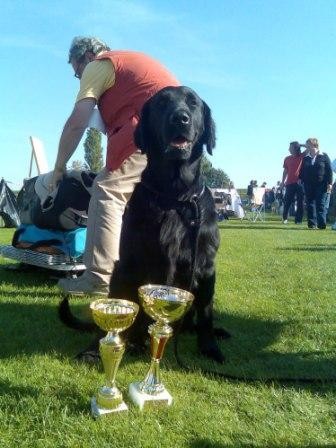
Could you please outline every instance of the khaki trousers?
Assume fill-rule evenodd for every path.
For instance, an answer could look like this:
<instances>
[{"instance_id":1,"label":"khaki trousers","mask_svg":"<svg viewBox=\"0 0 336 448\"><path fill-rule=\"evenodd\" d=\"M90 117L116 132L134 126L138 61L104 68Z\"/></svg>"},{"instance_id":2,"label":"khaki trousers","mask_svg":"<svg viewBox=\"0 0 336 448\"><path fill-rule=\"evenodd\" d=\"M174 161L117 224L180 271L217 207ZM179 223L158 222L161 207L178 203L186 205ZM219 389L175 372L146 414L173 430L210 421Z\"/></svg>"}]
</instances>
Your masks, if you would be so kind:
<instances>
[{"instance_id":1,"label":"khaki trousers","mask_svg":"<svg viewBox=\"0 0 336 448\"><path fill-rule=\"evenodd\" d=\"M96 176L92 189L92 194L89 206L87 228L87 236L84 257L84 262L87 269L84 276L100 283L109 284L113 270L115 261L119 259L119 247L122 219L125 207L136 185L140 180L141 174L147 164L147 160L146 156L137 151L124 161L120 168L113 171L109 171L105 168Z\"/></svg>"}]
</instances>

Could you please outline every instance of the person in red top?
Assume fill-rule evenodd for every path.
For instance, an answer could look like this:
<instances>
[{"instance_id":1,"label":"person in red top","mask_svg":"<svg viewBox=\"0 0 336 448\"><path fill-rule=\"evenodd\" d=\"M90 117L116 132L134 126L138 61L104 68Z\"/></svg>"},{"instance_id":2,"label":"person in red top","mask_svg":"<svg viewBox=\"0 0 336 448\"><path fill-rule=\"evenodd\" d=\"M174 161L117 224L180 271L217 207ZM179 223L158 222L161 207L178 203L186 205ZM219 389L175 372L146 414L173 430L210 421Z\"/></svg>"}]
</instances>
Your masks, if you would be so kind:
<instances>
[{"instance_id":1,"label":"person in red top","mask_svg":"<svg viewBox=\"0 0 336 448\"><path fill-rule=\"evenodd\" d=\"M291 155L286 157L284 160L283 167L284 168L282 180L282 186L285 186L285 190L283 214L283 221L286 225L288 221L288 215L290 207L295 201L297 206L295 216L295 223L298 224L302 223L303 215L303 208L304 192L303 187L299 178L301 168L303 159L306 154L307 150L301 153L301 148L306 146L295 141L292 141L289 146L289 151Z\"/></svg>"},{"instance_id":2,"label":"person in red top","mask_svg":"<svg viewBox=\"0 0 336 448\"><path fill-rule=\"evenodd\" d=\"M87 271L77 279L61 279L57 284L64 292L76 294L108 294L109 284L115 262L119 257L119 244L123 212L136 184L140 179L141 174L146 165L146 158L134 145L133 136L143 104L158 91L167 86L178 86L179 82L161 63L142 53L130 51L111 51L109 47L98 38L76 37L72 42L69 52L69 62L73 68L75 77L80 79L80 88L73 110L64 127L61 137L50 189L55 189L66 171L66 164L76 149L88 125L94 109L97 104L105 127L107 139L106 167L97 176L94 182L88 214L87 235L84 259Z\"/></svg>"}]
</instances>

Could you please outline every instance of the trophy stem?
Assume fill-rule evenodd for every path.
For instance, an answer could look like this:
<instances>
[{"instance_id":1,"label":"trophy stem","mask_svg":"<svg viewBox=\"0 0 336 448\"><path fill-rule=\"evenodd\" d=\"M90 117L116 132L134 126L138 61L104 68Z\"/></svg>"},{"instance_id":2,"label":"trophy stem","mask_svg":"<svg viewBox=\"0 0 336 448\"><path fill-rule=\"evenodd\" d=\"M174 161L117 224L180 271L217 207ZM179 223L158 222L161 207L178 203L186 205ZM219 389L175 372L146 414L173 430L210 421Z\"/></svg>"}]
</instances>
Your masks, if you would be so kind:
<instances>
[{"instance_id":1,"label":"trophy stem","mask_svg":"<svg viewBox=\"0 0 336 448\"><path fill-rule=\"evenodd\" d=\"M159 366L162 358L166 343L172 335L173 331L168 324L176 321L182 317L190 307L194 297L190 292L170 286L149 284L141 286L138 290L140 301L145 311L156 323L149 326L148 330L151 337L151 362L149 370L143 381L139 382L134 382L129 385L129 394L133 402L138 405L140 409L159 406L170 406L173 400L172 397L161 382Z\"/></svg>"},{"instance_id":2,"label":"trophy stem","mask_svg":"<svg viewBox=\"0 0 336 448\"><path fill-rule=\"evenodd\" d=\"M125 350L125 345L120 338L118 334L115 334L111 332L108 332L107 336L100 340L100 345L99 350L103 365L105 375L106 379L106 386L110 388L114 388L116 375L123 355Z\"/></svg>"},{"instance_id":3,"label":"trophy stem","mask_svg":"<svg viewBox=\"0 0 336 448\"><path fill-rule=\"evenodd\" d=\"M108 332L107 336L101 339L99 349L103 365L106 380L106 384L99 389L96 397L93 403L93 414L99 416L103 410L110 411L118 411L127 409L126 405L123 402L123 398L122 394L117 387L115 383L116 374L125 350L125 345L117 333Z\"/></svg>"},{"instance_id":4,"label":"trophy stem","mask_svg":"<svg viewBox=\"0 0 336 448\"><path fill-rule=\"evenodd\" d=\"M162 358L167 341L169 340L173 332L172 328L168 325L159 322L154 324L150 325L148 331L151 336L151 341L150 345L151 353L151 362L149 370L144 380L140 382L138 387L140 391L151 395L155 395L160 393L164 391L165 389L164 385L161 383L160 374L160 361Z\"/></svg>"},{"instance_id":5,"label":"trophy stem","mask_svg":"<svg viewBox=\"0 0 336 448\"><path fill-rule=\"evenodd\" d=\"M161 382L160 375L160 363L166 344L173 332L171 327L161 322L157 322L157 323L150 325L148 330L151 337L151 362L150 367L143 381L139 382L131 383L129 387L129 393L134 403L138 405L142 409L148 406L170 406L172 403L172 397Z\"/></svg>"}]
</instances>

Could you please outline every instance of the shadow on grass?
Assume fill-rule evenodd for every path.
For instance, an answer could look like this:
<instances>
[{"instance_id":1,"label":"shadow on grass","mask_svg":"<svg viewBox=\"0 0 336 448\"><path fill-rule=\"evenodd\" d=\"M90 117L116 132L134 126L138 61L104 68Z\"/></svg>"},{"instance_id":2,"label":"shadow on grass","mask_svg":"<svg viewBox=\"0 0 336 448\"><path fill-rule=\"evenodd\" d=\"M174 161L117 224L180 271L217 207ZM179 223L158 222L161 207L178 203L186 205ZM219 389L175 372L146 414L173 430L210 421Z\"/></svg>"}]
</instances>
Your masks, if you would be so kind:
<instances>
[{"instance_id":1,"label":"shadow on grass","mask_svg":"<svg viewBox=\"0 0 336 448\"><path fill-rule=\"evenodd\" d=\"M77 354L82 348L88 344L92 336L84 334L68 329L59 321L58 317L56 304L46 302L42 304L38 303L25 304L19 303L10 303L0 303L0 323L1 335L0 358L8 358L14 356L28 356L34 354L57 353L61 356L68 356L71 358Z\"/></svg>"},{"instance_id":2,"label":"shadow on grass","mask_svg":"<svg viewBox=\"0 0 336 448\"><path fill-rule=\"evenodd\" d=\"M296 230L306 230L306 228L300 226L296 227L288 226L281 227L279 224L278 226L273 224L269 225L265 225L265 223L247 223L246 221L246 225L242 224L235 225L234 223L233 225L227 224L223 224L219 225L220 230L221 229L230 230L240 229L247 230L277 230L281 231Z\"/></svg>"},{"instance_id":3,"label":"shadow on grass","mask_svg":"<svg viewBox=\"0 0 336 448\"><path fill-rule=\"evenodd\" d=\"M309 251L313 252L328 251L335 251L336 249L336 244L319 244L317 245L298 245L290 247L278 247L277 250L288 251L294 251L292 250L301 251Z\"/></svg>"},{"instance_id":4,"label":"shadow on grass","mask_svg":"<svg viewBox=\"0 0 336 448\"><path fill-rule=\"evenodd\" d=\"M231 333L231 338L222 342L221 346L227 362L222 366L208 361L198 356L195 341L191 342L191 337L182 335L179 353L185 365L197 369L227 374L247 382L253 380L270 383L274 381L274 385L304 388L309 388L317 392L323 389L336 389L336 351L309 351L299 350L285 353L277 351L272 346L278 341L286 326L294 324L290 322L246 318L235 315L222 314L222 316L217 315L220 321L218 323ZM221 376L215 377L222 382ZM313 378L312 382L306 381Z\"/></svg>"},{"instance_id":5,"label":"shadow on grass","mask_svg":"<svg viewBox=\"0 0 336 448\"><path fill-rule=\"evenodd\" d=\"M207 439L201 438L203 439L196 439L190 442L189 445L190 448L253 448L265 448L265 445L261 444L247 443L218 443L210 441ZM271 443L267 442L267 448L283 448L286 446L292 448L335 448L335 444L323 444L309 443L308 445L304 444L298 444L300 445L294 444L286 445L275 443Z\"/></svg>"},{"instance_id":6,"label":"shadow on grass","mask_svg":"<svg viewBox=\"0 0 336 448\"><path fill-rule=\"evenodd\" d=\"M31 398L37 401L41 396L41 388L30 386L23 386L15 385L11 382L7 381L0 381L0 388L2 397L6 405L7 410L13 414L20 412L18 407L24 398ZM88 401L86 396L75 390L73 384L69 385L68 387L63 383L59 389L53 391L53 401L55 401L55 397L61 403L66 403L68 409L72 415L79 415L84 413L88 413ZM68 400L70 396L72 400ZM22 412L26 412L25 408Z\"/></svg>"},{"instance_id":7,"label":"shadow on grass","mask_svg":"<svg viewBox=\"0 0 336 448\"><path fill-rule=\"evenodd\" d=\"M29 265L25 263L5 263L7 264L2 263L0 266L0 276L5 275L12 275L10 274L16 275L16 274L29 276L30 275L37 275L43 278L48 279L56 280L66 275L65 271L56 270L52 269L37 267L38 266Z\"/></svg>"},{"instance_id":8,"label":"shadow on grass","mask_svg":"<svg viewBox=\"0 0 336 448\"><path fill-rule=\"evenodd\" d=\"M235 315L222 314L217 316L219 325L227 329L233 336L228 340L221 342L222 349L227 361L223 366L219 365L199 356L196 345L196 339L195 335L184 334L179 337L179 354L184 364L196 372L215 371L236 376L244 381L250 378L259 379L261 383L266 381L270 378L280 378L276 383L283 384L281 378L293 379L290 383L290 387L311 388L317 392L336 387L336 383L312 384L296 383L296 379L303 378L329 379L335 377L336 365L335 353L323 353L297 351L293 353L282 353L267 349L279 338L286 322L269 321L253 318L247 318ZM68 329L58 319L55 299L53 303L33 303L29 304L11 303L0 303L0 323L1 333L0 358L50 353L55 356L72 358L80 351L87 347L92 339L92 335L84 334ZM168 363L171 369L180 370L174 359L172 342L170 343L163 361ZM139 361L139 356L134 356L128 353L123 362L130 363ZM140 355L141 361L147 362L150 353Z\"/></svg>"},{"instance_id":9,"label":"shadow on grass","mask_svg":"<svg viewBox=\"0 0 336 448\"><path fill-rule=\"evenodd\" d=\"M21 294L21 288L24 288L34 286L40 286L48 284L52 285L55 284L55 278L53 278L53 272L49 270L35 267L28 268L27 269L25 265L22 269L12 269L13 264L0 264L0 284L10 284L20 289Z\"/></svg>"}]
</instances>

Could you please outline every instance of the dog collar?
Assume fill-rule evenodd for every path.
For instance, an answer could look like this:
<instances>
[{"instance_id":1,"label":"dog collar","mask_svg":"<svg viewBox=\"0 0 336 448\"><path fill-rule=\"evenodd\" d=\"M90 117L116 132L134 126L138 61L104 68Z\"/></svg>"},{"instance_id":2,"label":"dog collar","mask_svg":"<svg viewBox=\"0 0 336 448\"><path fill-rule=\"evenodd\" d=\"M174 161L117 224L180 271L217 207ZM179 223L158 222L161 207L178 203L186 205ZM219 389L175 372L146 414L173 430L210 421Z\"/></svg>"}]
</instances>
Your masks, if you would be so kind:
<instances>
[{"instance_id":1,"label":"dog collar","mask_svg":"<svg viewBox=\"0 0 336 448\"><path fill-rule=\"evenodd\" d=\"M188 226L193 227L199 227L201 222L201 210L199 202L205 191L205 184L203 184L200 192L193 194L190 198L183 200L176 199L162 193L153 188L145 182L141 180L141 185L151 192L157 203L162 209L166 210L170 210L174 209L178 211L182 211L182 209L186 208L192 212L186 214L189 216L183 216L183 219Z\"/></svg>"}]
</instances>

